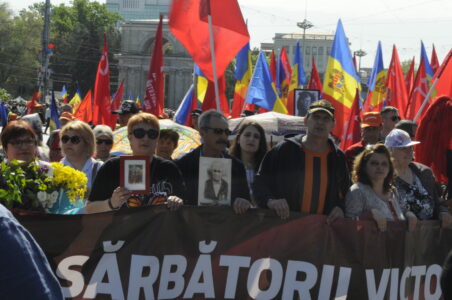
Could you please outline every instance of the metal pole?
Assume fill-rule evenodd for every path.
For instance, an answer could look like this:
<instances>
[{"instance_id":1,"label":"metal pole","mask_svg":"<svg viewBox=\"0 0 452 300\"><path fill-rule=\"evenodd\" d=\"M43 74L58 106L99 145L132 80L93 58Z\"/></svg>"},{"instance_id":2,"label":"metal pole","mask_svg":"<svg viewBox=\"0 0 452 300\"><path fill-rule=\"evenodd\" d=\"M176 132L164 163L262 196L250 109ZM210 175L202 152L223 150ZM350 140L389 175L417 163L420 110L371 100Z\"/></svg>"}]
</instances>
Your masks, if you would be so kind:
<instances>
[{"instance_id":1,"label":"metal pole","mask_svg":"<svg viewBox=\"0 0 452 300\"><path fill-rule=\"evenodd\" d=\"M49 61L48 48L49 40L50 18L50 0L46 0L45 4L44 19L44 26L42 34L42 42L41 65L41 79L40 88L42 85L41 96L41 103L45 103L47 93L48 83L48 69Z\"/></svg>"}]
</instances>

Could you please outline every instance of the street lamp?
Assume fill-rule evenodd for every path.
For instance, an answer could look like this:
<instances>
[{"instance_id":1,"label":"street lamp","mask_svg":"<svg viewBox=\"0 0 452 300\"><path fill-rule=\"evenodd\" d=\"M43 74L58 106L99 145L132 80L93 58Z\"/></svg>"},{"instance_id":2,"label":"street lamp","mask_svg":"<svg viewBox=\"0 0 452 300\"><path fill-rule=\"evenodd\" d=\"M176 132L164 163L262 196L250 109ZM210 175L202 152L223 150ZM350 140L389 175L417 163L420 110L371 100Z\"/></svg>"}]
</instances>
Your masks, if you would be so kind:
<instances>
[{"instance_id":1,"label":"street lamp","mask_svg":"<svg viewBox=\"0 0 452 300\"><path fill-rule=\"evenodd\" d=\"M312 28L314 25L309 21L305 18L302 22L297 22L297 25L298 27L303 29L303 35L302 48L304 52L305 40L305 34L306 30Z\"/></svg>"},{"instance_id":2,"label":"street lamp","mask_svg":"<svg viewBox=\"0 0 452 300\"><path fill-rule=\"evenodd\" d=\"M361 67L361 57L366 56L364 55L368 55L367 54L364 50L360 49L354 52L354 54L355 56L359 57L359 61L358 72L360 75Z\"/></svg>"}]
</instances>

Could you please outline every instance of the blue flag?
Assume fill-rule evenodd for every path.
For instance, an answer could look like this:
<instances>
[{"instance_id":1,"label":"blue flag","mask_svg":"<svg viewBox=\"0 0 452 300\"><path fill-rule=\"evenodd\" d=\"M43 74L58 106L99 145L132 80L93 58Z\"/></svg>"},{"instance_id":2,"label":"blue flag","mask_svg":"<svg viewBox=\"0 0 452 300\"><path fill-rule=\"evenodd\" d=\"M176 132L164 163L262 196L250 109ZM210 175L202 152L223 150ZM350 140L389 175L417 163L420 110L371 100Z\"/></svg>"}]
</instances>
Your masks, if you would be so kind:
<instances>
[{"instance_id":1,"label":"blue flag","mask_svg":"<svg viewBox=\"0 0 452 300\"><path fill-rule=\"evenodd\" d=\"M193 98L194 88L193 84L192 84L186 94L178 108L175 114L175 115L174 119L176 123L184 125L187 121L192 109L192 104Z\"/></svg>"},{"instance_id":2,"label":"blue flag","mask_svg":"<svg viewBox=\"0 0 452 300\"><path fill-rule=\"evenodd\" d=\"M61 127L58 111L55 99L54 90L52 90L52 95L50 111L51 115L51 119L55 124L57 129L60 129Z\"/></svg>"},{"instance_id":3,"label":"blue flag","mask_svg":"<svg viewBox=\"0 0 452 300\"><path fill-rule=\"evenodd\" d=\"M0 105L0 112L1 126L4 127L7 125L7 120L8 118L6 109L3 102Z\"/></svg>"}]
</instances>

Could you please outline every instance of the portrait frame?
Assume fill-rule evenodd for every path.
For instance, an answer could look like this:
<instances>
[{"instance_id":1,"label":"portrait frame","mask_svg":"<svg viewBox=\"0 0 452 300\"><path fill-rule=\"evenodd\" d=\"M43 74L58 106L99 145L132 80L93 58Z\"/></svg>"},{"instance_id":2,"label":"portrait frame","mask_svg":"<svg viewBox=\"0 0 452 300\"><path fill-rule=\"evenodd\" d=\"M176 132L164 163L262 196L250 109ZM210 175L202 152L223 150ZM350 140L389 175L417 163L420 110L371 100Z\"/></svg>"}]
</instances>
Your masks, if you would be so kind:
<instances>
[{"instance_id":1,"label":"portrait frame","mask_svg":"<svg viewBox=\"0 0 452 300\"><path fill-rule=\"evenodd\" d=\"M232 202L231 190L232 182L232 160L227 158L220 158L200 157L198 183L198 206L230 206ZM214 169L220 170L220 174L216 173ZM213 178L216 176L221 176L218 178Z\"/></svg>"},{"instance_id":2,"label":"portrait frame","mask_svg":"<svg viewBox=\"0 0 452 300\"><path fill-rule=\"evenodd\" d=\"M150 191L150 160L148 156L120 156L120 186L126 188L131 191L135 194L148 194Z\"/></svg>"},{"instance_id":3,"label":"portrait frame","mask_svg":"<svg viewBox=\"0 0 452 300\"><path fill-rule=\"evenodd\" d=\"M295 89L294 92L294 115L297 116L305 117L307 114L310 105L314 102L320 100L320 90L314 89Z\"/></svg>"}]
</instances>

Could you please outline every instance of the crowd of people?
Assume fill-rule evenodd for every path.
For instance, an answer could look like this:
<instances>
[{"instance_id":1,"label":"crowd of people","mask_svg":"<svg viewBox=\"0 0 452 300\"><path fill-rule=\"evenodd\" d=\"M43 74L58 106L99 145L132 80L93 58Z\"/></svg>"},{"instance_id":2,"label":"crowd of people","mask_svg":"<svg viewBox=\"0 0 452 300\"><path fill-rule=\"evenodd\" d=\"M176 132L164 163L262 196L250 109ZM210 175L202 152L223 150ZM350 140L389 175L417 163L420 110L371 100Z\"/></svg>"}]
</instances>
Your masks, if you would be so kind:
<instances>
[{"instance_id":1,"label":"crowd of people","mask_svg":"<svg viewBox=\"0 0 452 300\"><path fill-rule=\"evenodd\" d=\"M148 157L150 165L149 193L137 194L120 184L120 157L112 157L111 152L114 140L114 134L110 127L103 125L92 126L74 118L70 111L62 112L60 118L62 128L51 132L46 148L42 136L42 125L30 116L10 121L2 131L1 142L6 164L17 160L50 168L49 161L58 161L84 173L88 179L86 196L75 203L60 208L52 213L95 213L151 205L165 205L173 211L184 205L197 205L199 197L200 158L205 157L231 160L231 180L225 186L220 176L211 175L209 186L205 186L204 194L217 199L230 187L232 209L239 214L258 207L275 211L278 216L285 220L293 212L326 215L329 224L340 218L365 219L374 220L379 230L386 231L388 221L406 221L408 231L414 231L419 220L440 220L443 227L451 227L452 216L446 204L447 196L443 193L430 168L415 161L414 146L421 141L415 141L417 124L408 120L401 120L397 108L386 106L379 112L368 112L363 114L361 125L361 140L347 149L340 149L337 142L331 135L335 125L335 109L327 100L320 100L310 104L305 118L306 134L287 137L276 145L269 145L263 128L258 122L243 122L232 140L227 118L219 112L212 110L203 112L196 110L192 112L193 126L200 133L202 143L199 147L173 160L172 155L178 144L179 137L176 131L168 129L160 130L158 118L152 114L140 112L134 101L124 101L118 111L112 112L119 114L119 127L127 127L127 135L133 155ZM34 210L43 211L34 201L25 199L9 205L10 209ZM209 172L220 172L213 167Z\"/></svg>"}]
</instances>

